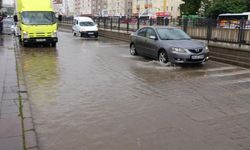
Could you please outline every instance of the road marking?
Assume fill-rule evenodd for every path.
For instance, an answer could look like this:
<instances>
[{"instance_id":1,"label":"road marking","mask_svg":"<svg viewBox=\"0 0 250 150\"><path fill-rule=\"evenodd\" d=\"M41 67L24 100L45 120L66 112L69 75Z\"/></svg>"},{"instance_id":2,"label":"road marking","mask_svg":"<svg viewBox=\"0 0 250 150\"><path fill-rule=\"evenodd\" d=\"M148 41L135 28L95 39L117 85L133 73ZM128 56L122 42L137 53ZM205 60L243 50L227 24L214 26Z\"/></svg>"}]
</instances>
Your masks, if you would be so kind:
<instances>
[{"instance_id":1,"label":"road marking","mask_svg":"<svg viewBox=\"0 0 250 150\"><path fill-rule=\"evenodd\" d=\"M127 45L123 44L118 45L114 44L112 45L98 45L97 47L103 48L110 47L130 47L126 44Z\"/></svg>"},{"instance_id":2,"label":"road marking","mask_svg":"<svg viewBox=\"0 0 250 150\"><path fill-rule=\"evenodd\" d=\"M235 71L237 69L242 69L240 67L232 66L228 66L226 67L222 67L210 68L204 69L206 68L202 69L200 69L194 70L196 69L188 70L184 70L185 73L192 73L196 72L201 73L207 73L205 74L218 71L231 71L229 70Z\"/></svg>"},{"instance_id":3,"label":"road marking","mask_svg":"<svg viewBox=\"0 0 250 150\"><path fill-rule=\"evenodd\" d=\"M239 68L240 67L233 66L229 66L227 67L223 67L215 68L211 68L203 70L202 69L200 70L196 70L200 72L206 71L209 72L220 71L231 70Z\"/></svg>"},{"instance_id":4,"label":"road marking","mask_svg":"<svg viewBox=\"0 0 250 150\"><path fill-rule=\"evenodd\" d=\"M218 85L223 85L234 84L243 83L250 82L250 78L244 78L242 79L233 80L227 81L223 81L218 83Z\"/></svg>"},{"instance_id":5,"label":"road marking","mask_svg":"<svg viewBox=\"0 0 250 150\"><path fill-rule=\"evenodd\" d=\"M246 74L250 73L250 70L242 70L240 71L228 73L222 73L207 75L210 77L223 77L230 76L239 75Z\"/></svg>"}]
</instances>

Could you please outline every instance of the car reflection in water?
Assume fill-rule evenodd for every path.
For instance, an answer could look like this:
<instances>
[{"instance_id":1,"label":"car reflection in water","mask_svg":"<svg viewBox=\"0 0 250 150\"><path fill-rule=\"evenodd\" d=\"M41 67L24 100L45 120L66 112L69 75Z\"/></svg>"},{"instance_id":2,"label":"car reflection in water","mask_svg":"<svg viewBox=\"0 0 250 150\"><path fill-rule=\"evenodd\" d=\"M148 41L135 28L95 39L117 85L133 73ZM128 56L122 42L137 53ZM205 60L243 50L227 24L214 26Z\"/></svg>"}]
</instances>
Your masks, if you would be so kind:
<instances>
[{"instance_id":1,"label":"car reflection in water","mask_svg":"<svg viewBox=\"0 0 250 150\"><path fill-rule=\"evenodd\" d=\"M57 50L54 48L40 48L35 47L31 48L22 48L21 51L21 61L24 73L25 78L27 83L26 85L28 86L29 93L33 93L30 95L33 103L40 104L42 105L46 103L53 103L56 99L57 89L57 85L59 78L58 67Z\"/></svg>"},{"instance_id":2,"label":"car reflection in water","mask_svg":"<svg viewBox=\"0 0 250 150\"><path fill-rule=\"evenodd\" d=\"M195 40L192 40L186 33L179 29L171 27L143 27L133 34L131 35L130 50L131 55L140 55L149 57L155 59L159 60L160 63L166 63L170 62L175 64L196 63L201 64L209 59L209 50L206 44Z\"/></svg>"},{"instance_id":3,"label":"car reflection in water","mask_svg":"<svg viewBox=\"0 0 250 150\"><path fill-rule=\"evenodd\" d=\"M1 35L0 37L0 46L3 46L4 44L4 39Z\"/></svg>"}]
</instances>

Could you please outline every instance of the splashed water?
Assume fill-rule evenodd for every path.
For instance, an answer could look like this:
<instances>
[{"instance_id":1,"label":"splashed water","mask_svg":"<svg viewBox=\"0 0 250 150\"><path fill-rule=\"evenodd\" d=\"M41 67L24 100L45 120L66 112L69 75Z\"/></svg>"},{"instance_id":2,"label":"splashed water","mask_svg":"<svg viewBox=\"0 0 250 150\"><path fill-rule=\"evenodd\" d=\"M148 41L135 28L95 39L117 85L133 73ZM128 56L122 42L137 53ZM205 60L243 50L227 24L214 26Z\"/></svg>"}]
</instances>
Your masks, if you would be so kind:
<instances>
[{"instance_id":1,"label":"splashed water","mask_svg":"<svg viewBox=\"0 0 250 150\"><path fill-rule=\"evenodd\" d=\"M137 65L144 68L151 68L163 70L172 70L179 69L182 67L176 66L177 65L170 63L172 62L165 63L167 64L161 63L158 61L152 60L154 61L144 62L138 62Z\"/></svg>"}]
</instances>

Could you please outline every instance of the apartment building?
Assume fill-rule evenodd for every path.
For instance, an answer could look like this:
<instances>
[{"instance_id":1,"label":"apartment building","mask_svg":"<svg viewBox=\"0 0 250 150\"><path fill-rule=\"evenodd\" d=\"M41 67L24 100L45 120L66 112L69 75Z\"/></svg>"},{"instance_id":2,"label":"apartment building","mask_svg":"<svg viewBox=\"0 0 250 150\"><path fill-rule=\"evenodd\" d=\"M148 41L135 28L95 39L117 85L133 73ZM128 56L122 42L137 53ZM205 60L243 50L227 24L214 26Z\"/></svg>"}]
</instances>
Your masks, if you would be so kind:
<instances>
[{"instance_id":1,"label":"apartment building","mask_svg":"<svg viewBox=\"0 0 250 150\"><path fill-rule=\"evenodd\" d=\"M183 0L133 0L133 15L136 16L140 16L159 17L163 17L176 18L180 16L180 4L184 3L181 1Z\"/></svg>"},{"instance_id":2,"label":"apartment building","mask_svg":"<svg viewBox=\"0 0 250 150\"><path fill-rule=\"evenodd\" d=\"M61 0L52 0L52 4L54 11L58 13L59 14L63 14L64 13L63 10L63 1Z\"/></svg>"},{"instance_id":3,"label":"apartment building","mask_svg":"<svg viewBox=\"0 0 250 150\"><path fill-rule=\"evenodd\" d=\"M107 7L107 0L93 0L92 5L92 12L93 16L108 16Z\"/></svg>"},{"instance_id":4,"label":"apartment building","mask_svg":"<svg viewBox=\"0 0 250 150\"><path fill-rule=\"evenodd\" d=\"M179 6L183 3L182 0L53 0L54 2L54 8L58 13L68 15L72 15L101 16L117 16L122 17L140 16L159 17L163 17L176 18L180 15L180 11Z\"/></svg>"},{"instance_id":5,"label":"apartment building","mask_svg":"<svg viewBox=\"0 0 250 150\"><path fill-rule=\"evenodd\" d=\"M131 17L132 15L132 8L133 0L107 0L107 11L109 16L124 17Z\"/></svg>"},{"instance_id":6,"label":"apartment building","mask_svg":"<svg viewBox=\"0 0 250 150\"><path fill-rule=\"evenodd\" d=\"M88 16L92 16L92 0L74 0L74 11L75 9L74 14L76 16L83 15Z\"/></svg>"},{"instance_id":7,"label":"apartment building","mask_svg":"<svg viewBox=\"0 0 250 150\"><path fill-rule=\"evenodd\" d=\"M66 15L69 16L73 16L74 14L74 0L65 0L66 2L65 3Z\"/></svg>"},{"instance_id":8,"label":"apartment building","mask_svg":"<svg viewBox=\"0 0 250 150\"><path fill-rule=\"evenodd\" d=\"M73 0L74 2L74 14L75 16L79 15L92 16L106 16L108 15L107 10L107 0Z\"/></svg>"},{"instance_id":9,"label":"apartment building","mask_svg":"<svg viewBox=\"0 0 250 150\"><path fill-rule=\"evenodd\" d=\"M104 17L110 16L129 17L133 16L132 15L133 0L53 0L53 2L54 10L59 13L68 16L73 16L71 15L77 16L81 15L90 16L106 16Z\"/></svg>"},{"instance_id":10,"label":"apartment building","mask_svg":"<svg viewBox=\"0 0 250 150\"><path fill-rule=\"evenodd\" d=\"M150 13L147 11L153 7L152 5L152 1L150 4L150 0L133 0L132 12L133 14L131 15L136 16L140 16L147 13L148 14Z\"/></svg>"}]
</instances>

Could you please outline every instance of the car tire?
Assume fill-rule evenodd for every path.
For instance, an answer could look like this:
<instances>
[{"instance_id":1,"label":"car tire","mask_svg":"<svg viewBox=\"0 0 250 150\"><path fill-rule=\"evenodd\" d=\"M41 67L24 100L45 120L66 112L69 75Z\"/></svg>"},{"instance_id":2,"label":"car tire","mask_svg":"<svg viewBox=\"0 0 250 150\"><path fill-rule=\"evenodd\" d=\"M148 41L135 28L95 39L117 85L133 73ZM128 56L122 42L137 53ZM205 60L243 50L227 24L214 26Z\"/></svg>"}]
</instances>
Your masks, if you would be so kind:
<instances>
[{"instance_id":1,"label":"car tire","mask_svg":"<svg viewBox=\"0 0 250 150\"><path fill-rule=\"evenodd\" d=\"M76 36L76 34L73 30L73 36Z\"/></svg>"},{"instance_id":2,"label":"car tire","mask_svg":"<svg viewBox=\"0 0 250 150\"><path fill-rule=\"evenodd\" d=\"M161 50L158 55L158 61L163 64L165 64L169 62L168 57L168 56L165 50Z\"/></svg>"},{"instance_id":3,"label":"car tire","mask_svg":"<svg viewBox=\"0 0 250 150\"><path fill-rule=\"evenodd\" d=\"M22 42L21 37L18 37L18 39L21 46L22 44Z\"/></svg>"},{"instance_id":4,"label":"car tire","mask_svg":"<svg viewBox=\"0 0 250 150\"><path fill-rule=\"evenodd\" d=\"M22 46L24 47L28 47L29 46L28 43L26 43L22 42Z\"/></svg>"},{"instance_id":5,"label":"car tire","mask_svg":"<svg viewBox=\"0 0 250 150\"><path fill-rule=\"evenodd\" d=\"M56 47L56 42L52 42L51 45L51 47Z\"/></svg>"},{"instance_id":6,"label":"car tire","mask_svg":"<svg viewBox=\"0 0 250 150\"><path fill-rule=\"evenodd\" d=\"M131 44L130 49L130 54L133 56L137 55L136 49L134 44Z\"/></svg>"},{"instance_id":7,"label":"car tire","mask_svg":"<svg viewBox=\"0 0 250 150\"><path fill-rule=\"evenodd\" d=\"M206 62L203 61L203 62L198 63L198 66L202 66L205 65Z\"/></svg>"}]
</instances>

